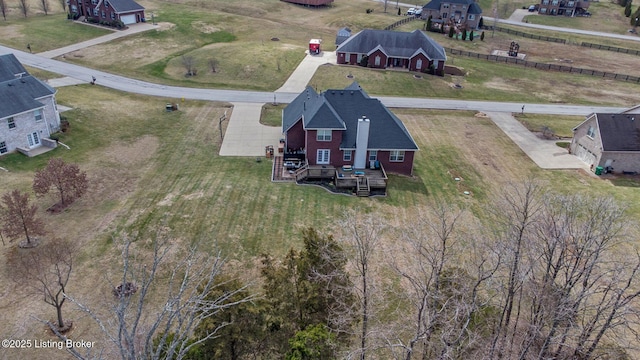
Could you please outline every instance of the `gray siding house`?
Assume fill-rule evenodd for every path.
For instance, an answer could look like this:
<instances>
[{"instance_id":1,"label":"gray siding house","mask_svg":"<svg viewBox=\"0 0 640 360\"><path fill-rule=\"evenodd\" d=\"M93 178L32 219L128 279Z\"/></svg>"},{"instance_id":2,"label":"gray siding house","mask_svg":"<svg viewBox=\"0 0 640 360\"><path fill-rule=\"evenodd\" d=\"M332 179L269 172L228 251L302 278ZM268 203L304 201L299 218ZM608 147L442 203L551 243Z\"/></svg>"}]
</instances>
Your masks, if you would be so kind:
<instances>
[{"instance_id":1,"label":"gray siding house","mask_svg":"<svg viewBox=\"0 0 640 360\"><path fill-rule=\"evenodd\" d=\"M605 169L605 172L628 173L640 173L640 112L637 107L621 113L610 114L596 113L588 115L583 122L573 129L574 135L570 148L573 154L590 165L594 169L599 166Z\"/></svg>"},{"instance_id":2,"label":"gray siding house","mask_svg":"<svg viewBox=\"0 0 640 360\"><path fill-rule=\"evenodd\" d=\"M0 156L16 151L32 156L37 153L35 149L45 146L53 148L57 146L56 141L50 140L49 135L60 130L60 118L55 99L56 90L40 80L30 75L13 54L0 55Z\"/></svg>"}]
</instances>

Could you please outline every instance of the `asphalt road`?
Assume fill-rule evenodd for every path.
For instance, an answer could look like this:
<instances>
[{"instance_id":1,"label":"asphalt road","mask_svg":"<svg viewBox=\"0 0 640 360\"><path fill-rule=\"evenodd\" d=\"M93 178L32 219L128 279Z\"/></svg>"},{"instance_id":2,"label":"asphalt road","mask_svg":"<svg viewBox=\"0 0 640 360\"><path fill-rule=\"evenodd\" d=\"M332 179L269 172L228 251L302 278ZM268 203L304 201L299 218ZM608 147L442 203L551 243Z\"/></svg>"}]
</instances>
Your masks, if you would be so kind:
<instances>
[{"instance_id":1,"label":"asphalt road","mask_svg":"<svg viewBox=\"0 0 640 360\"><path fill-rule=\"evenodd\" d=\"M264 103L273 102L275 92L263 92L251 91L206 89L170 86L138 80L48 58L3 46L0 46L0 54L13 53L23 64L90 83L92 76L96 76L96 84L121 91L174 99L189 99L241 103ZM438 99L428 98L378 97L386 107L411 108L467 110L503 112L520 112L523 104L527 113L585 115L595 112L611 113L620 111L624 108L613 107L583 106L560 104L543 104L477 101ZM299 93L277 92L277 103L290 103Z\"/></svg>"}]
</instances>

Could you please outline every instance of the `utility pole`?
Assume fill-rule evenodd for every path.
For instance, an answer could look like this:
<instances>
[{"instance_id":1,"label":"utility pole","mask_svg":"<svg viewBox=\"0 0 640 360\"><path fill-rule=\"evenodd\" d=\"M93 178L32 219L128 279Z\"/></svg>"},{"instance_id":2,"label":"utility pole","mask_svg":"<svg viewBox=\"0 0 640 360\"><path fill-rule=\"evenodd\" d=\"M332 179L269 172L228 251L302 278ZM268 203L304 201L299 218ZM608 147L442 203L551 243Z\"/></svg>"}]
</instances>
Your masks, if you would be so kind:
<instances>
[{"instance_id":1,"label":"utility pole","mask_svg":"<svg viewBox=\"0 0 640 360\"><path fill-rule=\"evenodd\" d=\"M499 16L499 0L496 0L494 11L494 22L492 30L492 38L494 37L495 29L497 25L497 21Z\"/></svg>"}]
</instances>

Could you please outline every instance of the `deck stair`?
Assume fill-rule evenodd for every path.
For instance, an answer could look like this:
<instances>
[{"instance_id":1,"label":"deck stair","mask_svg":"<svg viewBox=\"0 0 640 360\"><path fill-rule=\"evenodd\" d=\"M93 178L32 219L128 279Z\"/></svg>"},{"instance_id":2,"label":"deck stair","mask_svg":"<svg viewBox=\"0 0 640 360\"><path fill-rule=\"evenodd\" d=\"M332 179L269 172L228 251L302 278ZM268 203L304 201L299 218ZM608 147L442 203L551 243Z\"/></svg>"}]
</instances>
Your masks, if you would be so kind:
<instances>
[{"instance_id":1,"label":"deck stair","mask_svg":"<svg viewBox=\"0 0 640 360\"><path fill-rule=\"evenodd\" d=\"M363 177L358 179L357 187L356 192L357 196L366 197L370 196L370 189L369 182L367 177Z\"/></svg>"}]
</instances>

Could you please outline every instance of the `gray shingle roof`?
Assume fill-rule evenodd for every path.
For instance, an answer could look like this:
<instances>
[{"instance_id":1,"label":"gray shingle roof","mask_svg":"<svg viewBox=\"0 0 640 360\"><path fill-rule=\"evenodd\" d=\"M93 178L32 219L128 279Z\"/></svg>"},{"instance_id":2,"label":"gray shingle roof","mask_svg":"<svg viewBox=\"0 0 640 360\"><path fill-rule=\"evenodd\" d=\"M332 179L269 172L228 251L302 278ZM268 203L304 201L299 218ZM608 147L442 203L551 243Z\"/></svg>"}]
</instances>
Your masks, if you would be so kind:
<instances>
[{"instance_id":1,"label":"gray shingle roof","mask_svg":"<svg viewBox=\"0 0 640 360\"><path fill-rule=\"evenodd\" d=\"M0 118L5 118L17 114L43 107L42 103L36 101L36 99L55 94L55 89L29 74L19 62L12 53L0 56ZM21 77L17 77L13 74L16 70L18 74L25 73Z\"/></svg>"},{"instance_id":2,"label":"gray shingle roof","mask_svg":"<svg viewBox=\"0 0 640 360\"><path fill-rule=\"evenodd\" d=\"M416 30L412 32L401 32L386 30L376 30L366 29L352 36L342 43L335 51L342 52L369 54L374 48L379 48L388 56L398 58L410 58L415 55L417 51L422 50L430 60L446 60L446 55L443 47L425 34L421 30Z\"/></svg>"},{"instance_id":3,"label":"gray shingle roof","mask_svg":"<svg viewBox=\"0 0 640 360\"><path fill-rule=\"evenodd\" d=\"M422 9L429 10L440 10L442 3L448 3L466 5L468 6L467 14L473 14L478 15L482 14L482 10L478 4L473 0L433 0L425 5Z\"/></svg>"},{"instance_id":4,"label":"gray shingle roof","mask_svg":"<svg viewBox=\"0 0 640 360\"><path fill-rule=\"evenodd\" d=\"M640 116L631 114L609 114L597 113L598 127L602 141L603 151L640 151Z\"/></svg>"},{"instance_id":5,"label":"gray shingle roof","mask_svg":"<svg viewBox=\"0 0 640 360\"><path fill-rule=\"evenodd\" d=\"M132 0L108 0L110 5L111 5L118 14L123 13L144 10L144 7Z\"/></svg>"},{"instance_id":6,"label":"gray shingle roof","mask_svg":"<svg viewBox=\"0 0 640 360\"><path fill-rule=\"evenodd\" d=\"M336 46L341 44L351 36L351 31L349 28L345 27L340 29L339 29L337 33L336 40L335 42Z\"/></svg>"},{"instance_id":7,"label":"gray shingle roof","mask_svg":"<svg viewBox=\"0 0 640 360\"><path fill-rule=\"evenodd\" d=\"M285 132L302 118L304 129L345 129L340 147L344 149L355 149L358 118L365 116L370 119L370 128L368 148L380 150L418 150L417 145L402 122L377 99L369 97L367 93L355 82L344 89L330 89L318 95L310 86L283 110L283 132Z\"/></svg>"},{"instance_id":8,"label":"gray shingle roof","mask_svg":"<svg viewBox=\"0 0 640 360\"><path fill-rule=\"evenodd\" d=\"M26 73L28 72L17 59L13 54L0 55L0 82L8 81L15 79L17 74Z\"/></svg>"}]
</instances>

